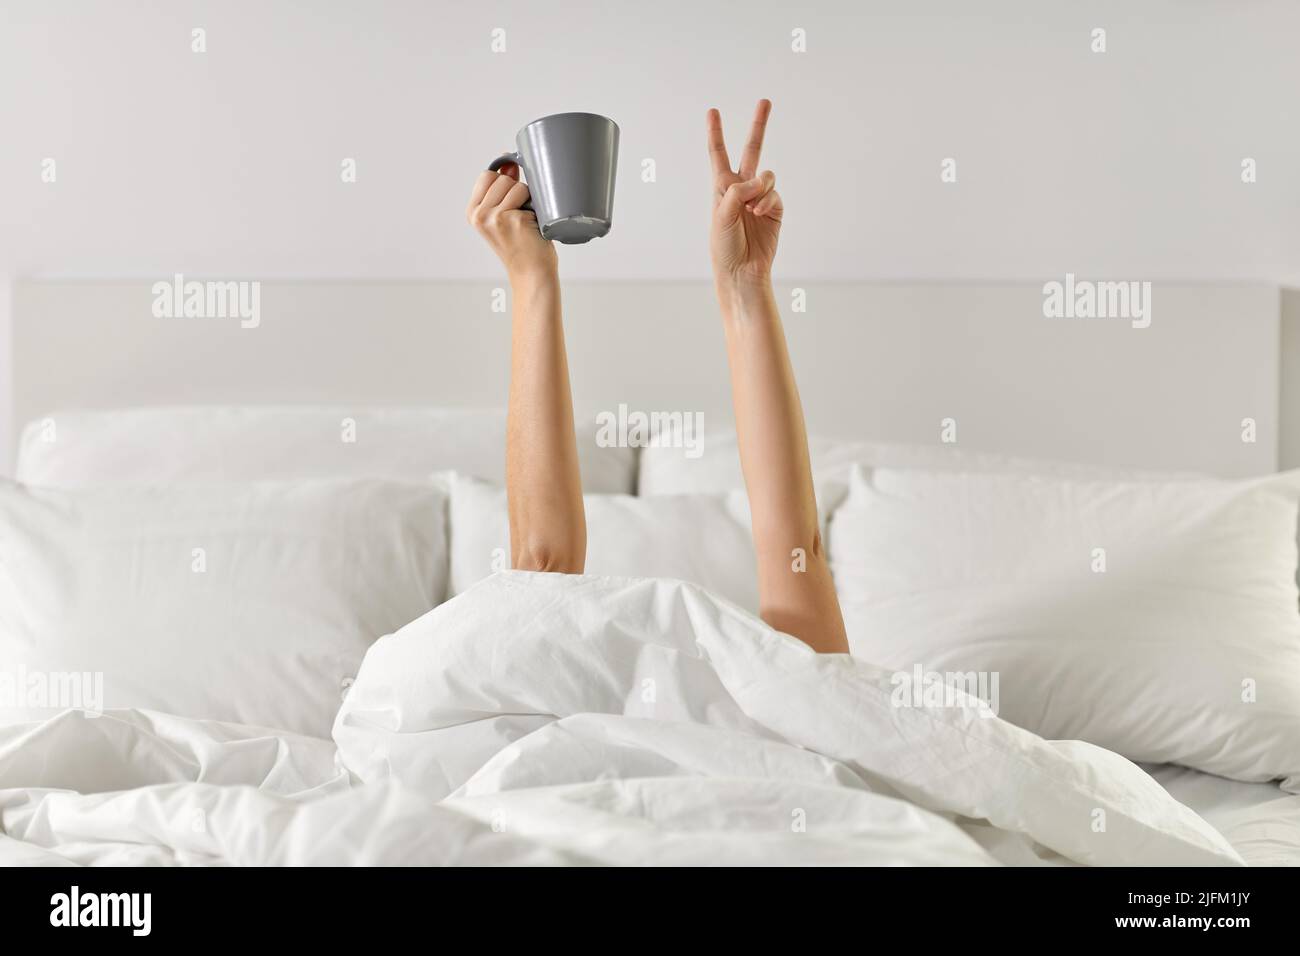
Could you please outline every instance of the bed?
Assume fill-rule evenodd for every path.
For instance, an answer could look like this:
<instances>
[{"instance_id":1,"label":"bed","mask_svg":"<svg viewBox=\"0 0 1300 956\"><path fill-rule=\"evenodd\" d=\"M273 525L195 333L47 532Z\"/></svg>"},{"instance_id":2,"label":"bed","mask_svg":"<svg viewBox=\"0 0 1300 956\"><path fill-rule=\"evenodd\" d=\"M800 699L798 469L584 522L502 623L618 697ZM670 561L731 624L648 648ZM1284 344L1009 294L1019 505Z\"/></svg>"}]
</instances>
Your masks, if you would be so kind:
<instances>
[{"instance_id":1,"label":"bed","mask_svg":"<svg viewBox=\"0 0 1300 956\"><path fill-rule=\"evenodd\" d=\"M1300 862L1300 626L1296 586L1297 476L1287 472L1234 480L970 452L934 445L812 439L818 498L854 656L824 659L756 619L747 513L730 432L714 429L695 458L672 440L612 446L578 423L591 541L587 576L529 574L506 569L501 413L422 408L199 406L44 414L24 430L16 480L0 488L0 863L20 865L500 865L783 864L878 865L1294 865Z\"/></svg>"}]
</instances>

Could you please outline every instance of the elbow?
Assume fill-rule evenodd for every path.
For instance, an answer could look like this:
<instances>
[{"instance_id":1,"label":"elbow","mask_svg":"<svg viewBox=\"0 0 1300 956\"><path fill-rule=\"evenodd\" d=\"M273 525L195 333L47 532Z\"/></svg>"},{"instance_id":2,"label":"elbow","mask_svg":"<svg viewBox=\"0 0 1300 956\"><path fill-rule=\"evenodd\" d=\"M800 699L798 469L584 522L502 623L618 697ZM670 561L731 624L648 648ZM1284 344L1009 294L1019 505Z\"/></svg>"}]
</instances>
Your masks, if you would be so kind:
<instances>
[{"instance_id":1,"label":"elbow","mask_svg":"<svg viewBox=\"0 0 1300 956\"><path fill-rule=\"evenodd\" d=\"M820 527L815 524L810 528L800 528L791 533L790 529L773 530L760 528L755 524L753 531L757 550L761 558L765 556L776 565L789 565L790 570L803 571L815 566L829 566L829 561Z\"/></svg>"},{"instance_id":2,"label":"elbow","mask_svg":"<svg viewBox=\"0 0 1300 956\"><path fill-rule=\"evenodd\" d=\"M820 523L814 529L811 538L811 545L809 553L809 557L820 562L826 562L827 560Z\"/></svg>"},{"instance_id":3,"label":"elbow","mask_svg":"<svg viewBox=\"0 0 1300 956\"><path fill-rule=\"evenodd\" d=\"M512 557L512 567L517 570L573 574L582 574L585 568L585 540L575 539L571 541L557 542L527 542L515 548Z\"/></svg>"},{"instance_id":4,"label":"elbow","mask_svg":"<svg viewBox=\"0 0 1300 956\"><path fill-rule=\"evenodd\" d=\"M828 558L820 520L815 512L810 515L793 520L784 515L778 515L763 521L763 516L755 513L751 520L752 536L760 556L771 556L772 561L780 557L786 562L797 557L810 563L826 563Z\"/></svg>"}]
</instances>

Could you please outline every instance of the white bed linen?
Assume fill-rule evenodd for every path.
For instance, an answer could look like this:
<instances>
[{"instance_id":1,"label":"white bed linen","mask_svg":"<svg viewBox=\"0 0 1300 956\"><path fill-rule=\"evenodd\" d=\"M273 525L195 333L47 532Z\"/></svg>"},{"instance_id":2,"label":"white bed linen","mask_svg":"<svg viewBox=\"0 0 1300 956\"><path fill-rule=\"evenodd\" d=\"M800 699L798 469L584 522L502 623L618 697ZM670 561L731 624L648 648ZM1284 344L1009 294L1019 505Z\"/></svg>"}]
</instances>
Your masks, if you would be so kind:
<instances>
[{"instance_id":1,"label":"white bed linen","mask_svg":"<svg viewBox=\"0 0 1300 956\"><path fill-rule=\"evenodd\" d=\"M831 518L827 548L853 654L905 673L920 664L927 672L1000 674L1000 716L1043 736L1087 740L1142 762L1174 763L1240 780L1264 782L1278 778L1289 792L1300 792L1300 625L1296 536L1300 470L1248 480L1121 481L882 469L855 472L848 500Z\"/></svg>"},{"instance_id":2,"label":"white bed linen","mask_svg":"<svg viewBox=\"0 0 1300 956\"><path fill-rule=\"evenodd\" d=\"M1300 795L1288 793L1275 783L1252 783L1233 780L1174 765L1142 765L1176 799L1193 810L1225 836L1250 865L1283 866L1300 866Z\"/></svg>"},{"instance_id":3,"label":"white bed linen","mask_svg":"<svg viewBox=\"0 0 1300 956\"><path fill-rule=\"evenodd\" d=\"M585 567L589 574L669 577L691 581L755 613L759 606L748 498L742 490L722 495L671 495L642 497L627 495L584 495L587 544ZM448 524L450 534L448 596L455 596L508 564L510 537L506 489L476 478L452 474L443 477L449 491Z\"/></svg>"},{"instance_id":4,"label":"white bed linen","mask_svg":"<svg viewBox=\"0 0 1300 956\"><path fill-rule=\"evenodd\" d=\"M969 451L952 444L867 442L812 435L808 439L810 461L820 508L825 515L837 507L847 493L853 469L882 467L963 473L1031 474L1073 479L1164 480L1197 477L1194 473L1155 471L1020 457L988 452ZM701 455L692 459L672 444L653 441L641 451L638 464L637 493L644 496L670 494L720 494L745 488L740 462L738 437L733 427L708 425L700 437Z\"/></svg>"},{"instance_id":5,"label":"white bed linen","mask_svg":"<svg viewBox=\"0 0 1300 956\"><path fill-rule=\"evenodd\" d=\"M863 662L823 656L693 586L664 581L510 573L495 576L374 646L336 722L337 743L277 731L128 711L92 716L72 711L43 723L0 729L0 863L318 864L341 863L752 863L989 864L997 862L1233 863L1241 860L1219 835L1127 761L1088 745L1046 742L991 717L882 710L880 673ZM1106 833L1090 832L1090 802L1110 809Z\"/></svg>"},{"instance_id":6,"label":"white bed linen","mask_svg":"<svg viewBox=\"0 0 1300 956\"><path fill-rule=\"evenodd\" d=\"M54 412L28 423L21 436L16 468L17 481L33 486L71 488L111 484L282 480L317 478L370 477L417 480L437 471L454 470L498 482L505 480L505 411L448 408L290 405L217 406L193 405ZM584 490L597 493L630 493L636 484L636 449L601 445L597 440L598 426L590 415L574 421Z\"/></svg>"},{"instance_id":7,"label":"white bed linen","mask_svg":"<svg viewBox=\"0 0 1300 956\"><path fill-rule=\"evenodd\" d=\"M327 736L341 696L371 643L439 603L447 592L446 498L435 482L376 479L319 479L303 481L122 486L69 490L29 488L0 479L0 723L42 719L70 706L92 709L148 708L195 717L270 726Z\"/></svg>"}]
</instances>

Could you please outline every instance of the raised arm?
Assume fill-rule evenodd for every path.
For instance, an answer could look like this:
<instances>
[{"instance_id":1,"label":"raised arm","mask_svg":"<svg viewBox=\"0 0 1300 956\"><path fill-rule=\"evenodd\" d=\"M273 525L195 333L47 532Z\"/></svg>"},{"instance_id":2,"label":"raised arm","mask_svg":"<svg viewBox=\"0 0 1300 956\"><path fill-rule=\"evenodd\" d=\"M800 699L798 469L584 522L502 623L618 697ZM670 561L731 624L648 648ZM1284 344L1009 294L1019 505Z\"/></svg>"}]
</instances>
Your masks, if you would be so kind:
<instances>
[{"instance_id":1,"label":"raised arm","mask_svg":"<svg viewBox=\"0 0 1300 956\"><path fill-rule=\"evenodd\" d=\"M814 494L803 414L770 279L784 207L770 170L758 174L758 163L771 103L760 100L738 171L731 170L717 109L707 112L708 143L714 182L710 245L717 292L723 319L741 461L749 499L759 585L760 615L770 626L799 638L819 652L848 652L846 632L823 545Z\"/></svg>"},{"instance_id":2,"label":"raised arm","mask_svg":"<svg viewBox=\"0 0 1300 956\"><path fill-rule=\"evenodd\" d=\"M540 237L534 213L521 208L530 196L526 185L519 181L517 169L508 166L506 172L483 172L475 184L467 215L505 265L512 290L512 347L507 430L506 473L512 566L517 569L581 573L585 567L586 529L563 330L557 256L552 243Z\"/></svg>"}]
</instances>

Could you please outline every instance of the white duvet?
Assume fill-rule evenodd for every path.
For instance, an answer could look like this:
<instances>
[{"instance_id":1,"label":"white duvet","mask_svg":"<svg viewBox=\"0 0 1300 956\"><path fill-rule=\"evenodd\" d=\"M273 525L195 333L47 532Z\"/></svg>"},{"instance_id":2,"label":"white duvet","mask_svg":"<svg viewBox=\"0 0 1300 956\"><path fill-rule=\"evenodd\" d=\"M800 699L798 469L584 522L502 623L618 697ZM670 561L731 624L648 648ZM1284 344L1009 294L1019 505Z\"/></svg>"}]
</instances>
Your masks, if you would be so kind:
<instances>
[{"instance_id":1,"label":"white duvet","mask_svg":"<svg viewBox=\"0 0 1300 956\"><path fill-rule=\"evenodd\" d=\"M895 707L889 673L848 657L821 656L698 588L677 582L507 572L496 575L373 645L338 714L332 742L269 729L191 720L145 711L68 712L47 722L0 728L0 864L987 864L1047 862L1122 865L1239 864L1242 860L1221 835L1125 759L1085 743L1045 741L970 706Z\"/></svg>"}]
</instances>

